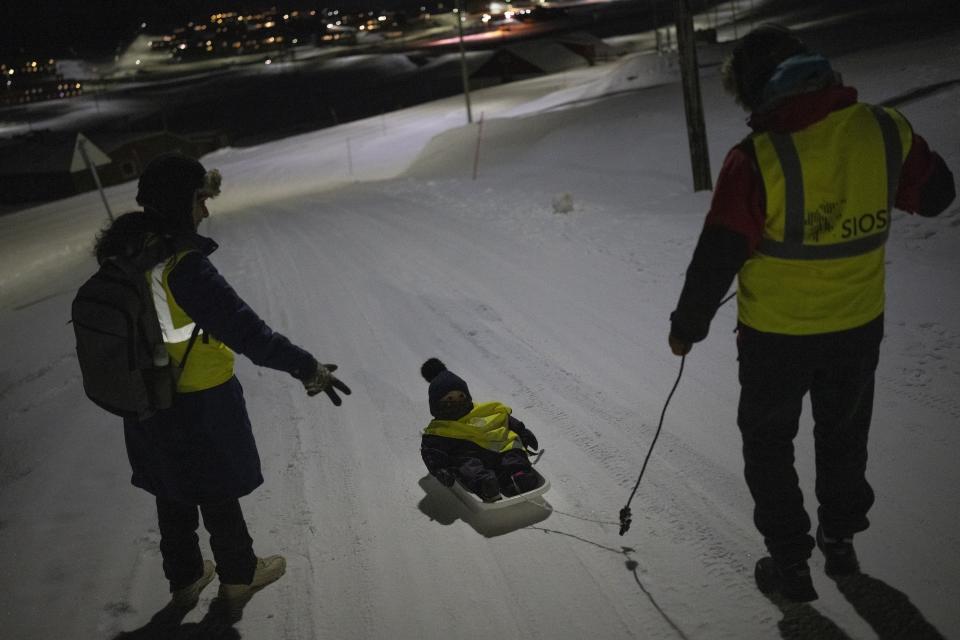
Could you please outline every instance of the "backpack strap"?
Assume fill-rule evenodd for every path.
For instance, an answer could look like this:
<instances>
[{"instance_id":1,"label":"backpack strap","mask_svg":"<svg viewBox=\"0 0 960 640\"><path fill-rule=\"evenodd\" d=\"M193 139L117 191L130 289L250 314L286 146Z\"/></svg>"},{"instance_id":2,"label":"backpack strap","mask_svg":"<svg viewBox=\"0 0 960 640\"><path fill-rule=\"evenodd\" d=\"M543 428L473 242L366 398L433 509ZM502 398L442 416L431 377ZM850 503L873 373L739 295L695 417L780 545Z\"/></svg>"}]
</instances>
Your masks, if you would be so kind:
<instances>
[{"instance_id":1,"label":"backpack strap","mask_svg":"<svg viewBox=\"0 0 960 640\"><path fill-rule=\"evenodd\" d=\"M193 346L200 331L200 328L198 324L194 323L195 325L187 345L184 355L179 364L178 367L181 371L184 369L188 357Z\"/></svg>"}]
</instances>

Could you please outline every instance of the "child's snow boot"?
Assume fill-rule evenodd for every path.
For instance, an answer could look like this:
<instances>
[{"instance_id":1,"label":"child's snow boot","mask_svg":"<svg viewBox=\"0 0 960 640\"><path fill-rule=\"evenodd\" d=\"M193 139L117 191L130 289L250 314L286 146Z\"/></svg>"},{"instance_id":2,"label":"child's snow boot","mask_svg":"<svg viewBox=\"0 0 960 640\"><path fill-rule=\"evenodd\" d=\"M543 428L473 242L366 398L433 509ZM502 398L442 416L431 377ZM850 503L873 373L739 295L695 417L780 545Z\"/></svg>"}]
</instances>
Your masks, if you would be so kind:
<instances>
[{"instance_id":1,"label":"child's snow boot","mask_svg":"<svg viewBox=\"0 0 960 640\"><path fill-rule=\"evenodd\" d=\"M494 502L500 498L500 491L499 484L496 477L492 475L483 478L480 482L478 487L477 494L484 502Z\"/></svg>"},{"instance_id":2,"label":"child's snow boot","mask_svg":"<svg viewBox=\"0 0 960 640\"><path fill-rule=\"evenodd\" d=\"M511 490L511 495L518 495L533 490L536 486L538 482L536 475L528 471L519 471L512 474L509 482Z\"/></svg>"},{"instance_id":3,"label":"child's snow boot","mask_svg":"<svg viewBox=\"0 0 960 640\"><path fill-rule=\"evenodd\" d=\"M769 595L777 594L788 600L795 602L809 602L817 599L818 595L814 588L807 562L803 561L787 565L780 565L769 557L763 557L757 562L755 570L755 579L759 590L763 593Z\"/></svg>"},{"instance_id":4,"label":"child's snow boot","mask_svg":"<svg viewBox=\"0 0 960 640\"><path fill-rule=\"evenodd\" d=\"M818 526L816 533L816 541L817 545L825 557L825 571L828 576L833 577L847 576L860 573L859 563L852 542L852 537L838 538L827 536L824 532L822 526Z\"/></svg>"},{"instance_id":5,"label":"child's snow boot","mask_svg":"<svg viewBox=\"0 0 960 640\"><path fill-rule=\"evenodd\" d=\"M185 609L191 609L198 603L200 593L213 579L215 572L215 566L213 562L206 559L203 563L203 573L198 579L189 585L176 590L172 592L171 597L170 606Z\"/></svg>"}]
</instances>

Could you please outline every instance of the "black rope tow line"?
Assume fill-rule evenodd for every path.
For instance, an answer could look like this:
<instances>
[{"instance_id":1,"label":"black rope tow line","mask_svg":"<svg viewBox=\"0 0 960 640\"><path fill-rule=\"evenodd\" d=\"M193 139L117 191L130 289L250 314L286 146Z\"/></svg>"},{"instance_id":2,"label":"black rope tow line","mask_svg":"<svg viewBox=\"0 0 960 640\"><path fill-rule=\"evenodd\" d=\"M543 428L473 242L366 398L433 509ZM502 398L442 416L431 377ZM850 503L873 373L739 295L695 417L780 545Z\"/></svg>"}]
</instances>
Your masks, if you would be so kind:
<instances>
[{"instance_id":1,"label":"black rope tow line","mask_svg":"<svg viewBox=\"0 0 960 640\"><path fill-rule=\"evenodd\" d=\"M620 526L619 535L622 536L628 531L632 520L632 514L629 506L636 493L646 469L657 441L660 435L663 426L665 414L671 400L678 386L683 372L686 355L681 357L680 368L677 377L664 405L656 432L645 458L639 475L628 500L626 504L619 512Z\"/></svg>"},{"instance_id":2,"label":"black rope tow line","mask_svg":"<svg viewBox=\"0 0 960 640\"><path fill-rule=\"evenodd\" d=\"M662 429L666 412L672 398L679 384L683 372L686 355L682 355L680 366L677 377L664 405L656 432L652 442L644 460L640 473L631 493L625 505L619 512L620 526L619 535L622 536L628 531L632 521L632 516L630 508L630 504L635 495L644 474L653 451ZM717 306L717 310L737 295L737 290L735 290L723 299Z\"/></svg>"}]
</instances>

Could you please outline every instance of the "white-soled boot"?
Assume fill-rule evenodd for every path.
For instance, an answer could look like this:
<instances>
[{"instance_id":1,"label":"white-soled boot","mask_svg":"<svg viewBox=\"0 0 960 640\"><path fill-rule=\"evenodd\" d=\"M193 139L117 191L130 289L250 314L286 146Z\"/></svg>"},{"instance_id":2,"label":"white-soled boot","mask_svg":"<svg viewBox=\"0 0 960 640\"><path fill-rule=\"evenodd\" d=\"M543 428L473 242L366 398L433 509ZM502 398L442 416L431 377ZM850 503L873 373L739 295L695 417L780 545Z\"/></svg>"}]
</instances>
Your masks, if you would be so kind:
<instances>
[{"instance_id":1,"label":"white-soled boot","mask_svg":"<svg viewBox=\"0 0 960 640\"><path fill-rule=\"evenodd\" d=\"M213 562L209 560L204 560L203 565L203 574L194 582L187 586L172 592L170 605L179 608L193 608L198 602L200 593L212 580L215 574L215 566Z\"/></svg>"}]
</instances>

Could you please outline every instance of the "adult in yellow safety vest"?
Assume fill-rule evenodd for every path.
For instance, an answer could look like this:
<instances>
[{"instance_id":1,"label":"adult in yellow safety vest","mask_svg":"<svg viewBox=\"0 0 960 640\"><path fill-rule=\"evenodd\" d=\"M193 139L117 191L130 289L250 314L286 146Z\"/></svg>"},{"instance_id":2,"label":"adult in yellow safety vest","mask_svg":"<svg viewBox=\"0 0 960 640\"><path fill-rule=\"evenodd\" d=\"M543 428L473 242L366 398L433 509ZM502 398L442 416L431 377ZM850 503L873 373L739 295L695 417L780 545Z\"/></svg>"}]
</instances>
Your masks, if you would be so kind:
<instances>
[{"instance_id":1,"label":"adult in yellow safety vest","mask_svg":"<svg viewBox=\"0 0 960 640\"><path fill-rule=\"evenodd\" d=\"M750 114L751 134L728 153L718 178L712 201L675 311L671 315L669 346L678 357L689 352L693 344L705 338L722 297L737 276L739 380L742 385L737 418L743 441L746 481L755 502L754 521L770 554L756 564L757 587L795 601L816 599L807 561L815 545L825 554L827 574L834 577L860 572L852 538L869 527L867 516L875 495L865 476L876 367L883 333L885 243L891 228L893 207L923 216L938 216L955 198L954 178L942 159L895 109L858 102L856 89L844 86L826 58L813 52L789 29L764 24L739 41L723 68L724 85ZM803 397L809 393L815 424L818 525L814 538L794 466L793 441L797 433Z\"/></svg>"},{"instance_id":2,"label":"adult in yellow safety vest","mask_svg":"<svg viewBox=\"0 0 960 640\"><path fill-rule=\"evenodd\" d=\"M207 257L218 247L215 242L196 233L199 223L209 215L205 202L220 193L220 173L207 170L195 159L177 153L160 156L151 161L139 179L137 201L144 209L122 215L97 239L96 254L101 263L110 257L148 255L158 262L143 275L149 280L167 354L179 371L172 406L144 419L124 418L124 432L133 483L156 497L163 569L172 593L172 605L181 610L192 608L216 571L220 579L220 597L234 614L256 590L283 576L286 561L282 556L256 557L238 499L263 484L260 462L240 383L234 375L235 353L245 355L258 365L285 371L301 381L310 396L324 391L337 406L341 403L338 393L350 394L350 390L331 373L337 366L319 364L313 356L267 326L222 277ZM199 523L201 513L216 563L203 560L196 533Z\"/></svg>"}]
</instances>

